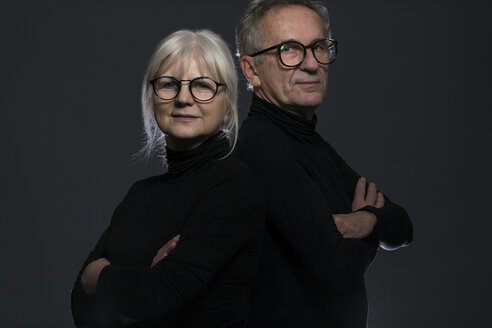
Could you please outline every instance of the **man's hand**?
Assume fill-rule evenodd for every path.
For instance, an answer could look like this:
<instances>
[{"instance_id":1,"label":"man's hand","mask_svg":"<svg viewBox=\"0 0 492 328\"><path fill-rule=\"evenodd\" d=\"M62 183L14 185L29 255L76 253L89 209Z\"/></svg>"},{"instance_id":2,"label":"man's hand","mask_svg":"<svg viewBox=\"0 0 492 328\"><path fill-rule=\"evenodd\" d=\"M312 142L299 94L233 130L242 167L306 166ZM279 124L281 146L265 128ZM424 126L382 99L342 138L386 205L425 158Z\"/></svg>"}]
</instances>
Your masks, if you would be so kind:
<instances>
[{"instance_id":1,"label":"man's hand","mask_svg":"<svg viewBox=\"0 0 492 328\"><path fill-rule=\"evenodd\" d=\"M163 246L158 250L155 256L152 261L151 267L152 267L158 262L167 256L176 246L179 240L180 236L181 235L176 235Z\"/></svg>"},{"instance_id":2,"label":"man's hand","mask_svg":"<svg viewBox=\"0 0 492 328\"><path fill-rule=\"evenodd\" d=\"M367 211L356 211L366 206L372 206L378 208L384 207L384 197L382 193L377 191L376 185L374 183L370 183L366 191L366 179L362 177L358 181L355 189L352 207L353 212L349 214L335 214L333 215L336 226L344 238L355 238L359 239L366 238L373 230L377 220L376 216L374 214Z\"/></svg>"},{"instance_id":3,"label":"man's hand","mask_svg":"<svg viewBox=\"0 0 492 328\"><path fill-rule=\"evenodd\" d=\"M372 231L375 225L377 220L376 216L372 213L365 211L360 211L347 214L334 214L333 217L339 231L344 238L353 238L362 239L367 237Z\"/></svg>"},{"instance_id":4,"label":"man's hand","mask_svg":"<svg viewBox=\"0 0 492 328\"><path fill-rule=\"evenodd\" d=\"M358 181L355 190L354 195L354 199L352 205L352 211L355 211L366 206L372 206L378 208L384 207L384 197L382 193L377 191L375 183L370 183L367 189L367 195L366 192L366 179L362 177Z\"/></svg>"},{"instance_id":5,"label":"man's hand","mask_svg":"<svg viewBox=\"0 0 492 328\"><path fill-rule=\"evenodd\" d=\"M81 283L84 290L86 294L91 295L95 294L98 280L100 273L104 267L111 264L106 258L100 258L92 262L86 267L81 277Z\"/></svg>"}]
</instances>

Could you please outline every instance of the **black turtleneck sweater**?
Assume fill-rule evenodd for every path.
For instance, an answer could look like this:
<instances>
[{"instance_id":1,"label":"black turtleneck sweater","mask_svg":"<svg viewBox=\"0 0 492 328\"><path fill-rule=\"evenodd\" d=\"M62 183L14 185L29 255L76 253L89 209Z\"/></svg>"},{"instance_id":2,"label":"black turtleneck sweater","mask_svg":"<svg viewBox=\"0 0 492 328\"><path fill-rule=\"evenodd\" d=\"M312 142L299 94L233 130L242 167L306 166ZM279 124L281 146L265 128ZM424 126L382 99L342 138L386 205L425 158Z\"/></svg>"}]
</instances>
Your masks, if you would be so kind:
<instances>
[{"instance_id":1,"label":"black turtleneck sweater","mask_svg":"<svg viewBox=\"0 0 492 328\"><path fill-rule=\"evenodd\" d=\"M350 213L356 184L360 176L352 170L330 145L315 131L316 117L311 121L286 111L254 96L249 114L241 127L237 148L239 157L250 166L264 184L267 195L267 213L266 230L260 264L259 281L255 287L251 305L250 327L366 327L367 303L363 274L374 257L378 244L394 249L409 243L412 238L412 223L403 209L386 198L384 208L364 207L377 216L377 223L372 234L364 240L343 238L335 225L332 214Z\"/></svg>"},{"instance_id":2,"label":"black turtleneck sweater","mask_svg":"<svg viewBox=\"0 0 492 328\"><path fill-rule=\"evenodd\" d=\"M77 327L118 327L118 315L139 319L132 327L245 327L248 318L251 286L256 278L265 212L262 190L248 167L231 155L224 159L230 149L227 140L216 135L194 150L183 152L166 151L169 169L166 174L149 178L134 184L114 212L111 223L82 267L72 292L72 313ZM95 296L87 296L80 285L80 276L88 263L103 256L112 263L101 271ZM176 248L166 257L151 268L151 262L158 249L177 234L181 236Z\"/></svg>"}]
</instances>

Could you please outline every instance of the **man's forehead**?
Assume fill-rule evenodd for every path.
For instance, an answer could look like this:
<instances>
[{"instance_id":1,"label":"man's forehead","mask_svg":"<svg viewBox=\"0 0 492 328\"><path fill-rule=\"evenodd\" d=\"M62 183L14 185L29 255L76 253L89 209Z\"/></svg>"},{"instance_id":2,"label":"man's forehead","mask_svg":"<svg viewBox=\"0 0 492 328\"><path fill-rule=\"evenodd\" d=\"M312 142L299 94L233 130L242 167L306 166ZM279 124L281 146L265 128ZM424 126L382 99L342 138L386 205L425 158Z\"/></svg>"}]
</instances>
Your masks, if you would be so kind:
<instances>
[{"instance_id":1,"label":"man's forehead","mask_svg":"<svg viewBox=\"0 0 492 328\"><path fill-rule=\"evenodd\" d=\"M306 7L297 5L274 8L267 11L260 22L260 27L262 34L263 42L276 43L292 40L298 41L304 43L309 43L317 39L325 37L323 30L323 24L319 15L314 11Z\"/></svg>"}]
</instances>

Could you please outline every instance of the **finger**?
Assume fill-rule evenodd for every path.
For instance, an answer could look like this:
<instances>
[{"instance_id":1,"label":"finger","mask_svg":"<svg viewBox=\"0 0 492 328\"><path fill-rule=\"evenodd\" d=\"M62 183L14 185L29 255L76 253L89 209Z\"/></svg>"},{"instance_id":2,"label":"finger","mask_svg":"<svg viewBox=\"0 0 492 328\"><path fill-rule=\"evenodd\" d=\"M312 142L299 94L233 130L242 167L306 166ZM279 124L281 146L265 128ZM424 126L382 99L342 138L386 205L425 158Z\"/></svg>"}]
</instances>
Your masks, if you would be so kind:
<instances>
[{"instance_id":1,"label":"finger","mask_svg":"<svg viewBox=\"0 0 492 328\"><path fill-rule=\"evenodd\" d=\"M337 215L333 215L333 218L336 226L339 232L342 233L343 227L343 222L341 218Z\"/></svg>"},{"instance_id":2,"label":"finger","mask_svg":"<svg viewBox=\"0 0 492 328\"><path fill-rule=\"evenodd\" d=\"M333 215L334 219L337 229L344 238L347 233L350 233L350 226L345 219L345 216L343 215Z\"/></svg>"},{"instance_id":3,"label":"finger","mask_svg":"<svg viewBox=\"0 0 492 328\"><path fill-rule=\"evenodd\" d=\"M178 241L179 241L180 235L177 235L174 237L165 244L160 250L162 250L168 253L172 251L176 246Z\"/></svg>"},{"instance_id":4,"label":"finger","mask_svg":"<svg viewBox=\"0 0 492 328\"><path fill-rule=\"evenodd\" d=\"M365 196L366 180L364 177L360 177L357 183L354 194L354 199L352 205L352 210L354 211L364 206Z\"/></svg>"},{"instance_id":5,"label":"finger","mask_svg":"<svg viewBox=\"0 0 492 328\"><path fill-rule=\"evenodd\" d=\"M155 265L159 260L158 256L156 255L153 259L151 264L151 268L155 266Z\"/></svg>"},{"instance_id":6,"label":"finger","mask_svg":"<svg viewBox=\"0 0 492 328\"><path fill-rule=\"evenodd\" d=\"M350 238L354 238L354 234L355 232L348 229L345 231L344 231L343 235L342 233L343 238L347 239Z\"/></svg>"},{"instance_id":7,"label":"finger","mask_svg":"<svg viewBox=\"0 0 492 328\"><path fill-rule=\"evenodd\" d=\"M152 262L151 267L155 266L158 262L168 256L168 253L159 251L155 257L153 258Z\"/></svg>"},{"instance_id":8,"label":"finger","mask_svg":"<svg viewBox=\"0 0 492 328\"><path fill-rule=\"evenodd\" d=\"M382 208L384 205L384 195L380 192L377 193L377 198L375 206L377 208Z\"/></svg>"},{"instance_id":9,"label":"finger","mask_svg":"<svg viewBox=\"0 0 492 328\"><path fill-rule=\"evenodd\" d=\"M354 201L364 201L365 197L366 181L367 180L363 177L360 177L357 183L354 194Z\"/></svg>"},{"instance_id":10,"label":"finger","mask_svg":"<svg viewBox=\"0 0 492 328\"><path fill-rule=\"evenodd\" d=\"M177 245L177 242L173 240L168 246L166 249L166 250L168 253L172 251Z\"/></svg>"},{"instance_id":11,"label":"finger","mask_svg":"<svg viewBox=\"0 0 492 328\"><path fill-rule=\"evenodd\" d=\"M346 234L349 233L344 226L337 226L338 229L340 234L345 238Z\"/></svg>"},{"instance_id":12,"label":"finger","mask_svg":"<svg viewBox=\"0 0 492 328\"><path fill-rule=\"evenodd\" d=\"M376 184L375 184L371 182L368 187L368 189L366 197L366 201L368 204L369 205L374 206L377 198L377 193Z\"/></svg>"},{"instance_id":13,"label":"finger","mask_svg":"<svg viewBox=\"0 0 492 328\"><path fill-rule=\"evenodd\" d=\"M173 246L171 242L166 243L160 250L163 253L169 253L173 248Z\"/></svg>"},{"instance_id":14,"label":"finger","mask_svg":"<svg viewBox=\"0 0 492 328\"><path fill-rule=\"evenodd\" d=\"M175 248L180 238L180 235L177 235L171 239L168 243L169 243L168 247L169 251L170 251Z\"/></svg>"}]
</instances>

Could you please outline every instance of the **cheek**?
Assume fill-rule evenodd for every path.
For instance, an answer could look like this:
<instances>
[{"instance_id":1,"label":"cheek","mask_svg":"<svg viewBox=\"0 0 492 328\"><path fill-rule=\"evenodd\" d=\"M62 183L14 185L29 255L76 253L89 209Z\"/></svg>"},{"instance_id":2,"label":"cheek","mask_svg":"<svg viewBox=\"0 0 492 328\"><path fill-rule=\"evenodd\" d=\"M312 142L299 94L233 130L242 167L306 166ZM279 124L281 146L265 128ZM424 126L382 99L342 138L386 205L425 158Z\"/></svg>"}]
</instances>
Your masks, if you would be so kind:
<instances>
[{"instance_id":1,"label":"cheek","mask_svg":"<svg viewBox=\"0 0 492 328\"><path fill-rule=\"evenodd\" d=\"M156 117L163 117L169 115L172 109L169 103L155 103L154 106L154 114Z\"/></svg>"},{"instance_id":2,"label":"cheek","mask_svg":"<svg viewBox=\"0 0 492 328\"><path fill-rule=\"evenodd\" d=\"M215 115L224 117L225 116L228 109L229 108L227 99L226 98L225 94L222 94L221 97L218 97L217 100L212 108L213 112Z\"/></svg>"},{"instance_id":3,"label":"cheek","mask_svg":"<svg viewBox=\"0 0 492 328\"><path fill-rule=\"evenodd\" d=\"M328 78L328 66L326 69L322 71L322 74L326 85Z\"/></svg>"},{"instance_id":4,"label":"cheek","mask_svg":"<svg viewBox=\"0 0 492 328\"><path fill-rule=\"evenodd\" d=\"M226 112L227 112L225 108L221 106L221 107L215 109L215 110L213 113L213 120L217 123L215 124L220 124L224 121L226 116Z\"/></svg>"},{"instance_id":5,"label":"cheek","mask_svg":"<svg viewBox=\"0 0 492 328\"><path fill-rule=\"evenodd\" d=\"M170 111L166 105L162 104L158 104L154 105L154 116L157 123L161 130L165 129L167 124L169 120L169 115Z\"/></svg>"}]
</instances>

